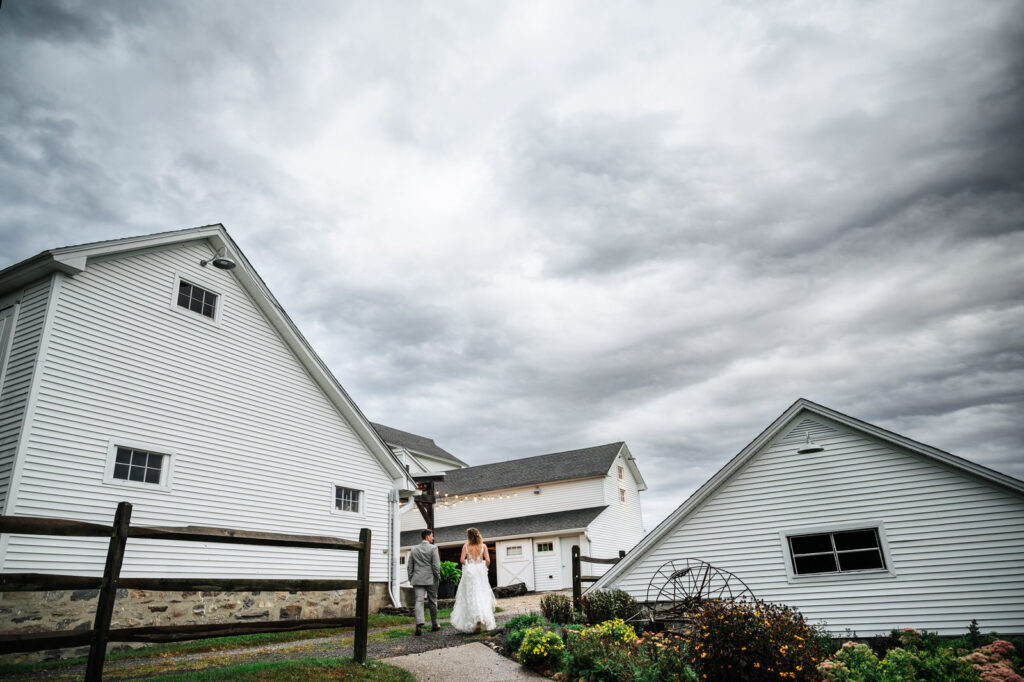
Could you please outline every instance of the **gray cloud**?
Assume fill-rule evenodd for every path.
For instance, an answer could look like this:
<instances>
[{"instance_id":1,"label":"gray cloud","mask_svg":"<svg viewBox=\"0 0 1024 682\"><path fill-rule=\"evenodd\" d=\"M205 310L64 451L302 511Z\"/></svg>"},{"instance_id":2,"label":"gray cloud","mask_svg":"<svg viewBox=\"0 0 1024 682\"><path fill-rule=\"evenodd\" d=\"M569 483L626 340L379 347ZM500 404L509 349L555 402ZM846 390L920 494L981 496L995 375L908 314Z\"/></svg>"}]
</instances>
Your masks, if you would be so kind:
<instances>
[{"instance_id":1,"label":"gray cloud","mask_svg":"<svg viewBox=\"0 0 1024 682\"><path fill-rule=\"evenodd\" d=\"M801 395L1016 476L1023 476L1024 266L1023 108L1024 15L1013 2L991 3L983 13L963 3L754 5L709 3L606 6L539 3L439 6L427 4L29 2L7 0L0 11L0 249L6 265L44 248L222 221L310 341L371 419L427 435L474 464L625 439L652 486L643 504L650 527Z\"/></svg>"}]
</instances>

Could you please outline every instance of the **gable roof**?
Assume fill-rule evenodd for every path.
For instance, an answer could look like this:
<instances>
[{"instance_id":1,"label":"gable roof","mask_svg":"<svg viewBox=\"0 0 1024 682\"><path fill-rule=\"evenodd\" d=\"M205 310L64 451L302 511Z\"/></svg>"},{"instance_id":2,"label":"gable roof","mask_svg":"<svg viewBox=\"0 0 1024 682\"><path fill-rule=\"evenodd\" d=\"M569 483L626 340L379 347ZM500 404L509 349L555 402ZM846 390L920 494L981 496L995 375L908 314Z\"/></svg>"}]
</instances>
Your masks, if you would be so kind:
<instances>
[{"instance_id":1,"label":"gable roof","mask_svg":"<svg viewBox=\"0 0 1024 682\"><path fill-rule=\"evenodd\" d=\"M467 468L466 463L440 447L431 439L377 423L371 423L378 433L387 444L404 448L414 453L419 453L437 459L451 462Z\"/></svg>"},{"instance_id":2,"label":"gable roof","mask_svg":"<svg viewBox=\"0 0 1024 682\"><path fill-rule=\"evenodd\" d=\"M622 442L495 463L447 471L445 480L437 485L438 494L458 495L559 481L594 477L606 475L619 452L624 450L628 461L632 459ZM646 489L638 472L634 471L640 490Z\"/></svg>"},{"instance_id":3,"label":"gable roof","mask_svg":"<svg viewBox=\"0 0 1024 682\"><path fill-rule=\"evenodd\" d=\"M569 510L514 518L480 522L473 524L480 532L485 541L514 537L529 536L544 533L582 531L609 506L605 505L590 508ZM472 524L461 524L434 529L435 545L466 541L466 529ZM421 530L402 531L401 538L401 546L406 547L421 543Z\"/></svg>"},{"instance_id":4,"label":"gable roof","mask_svg":"<svg viewBox=\"0 0 1024 682\"><path fill-rule=\"evenodd\" d=\"M647 551L655 546L692 512L724 485L767 444L782 433L788 426L809 415L818 415L875 438L975 477L980 478L1024 497L1024 482L968 460L852 417L803 398L795 402L763 431L646 536L619 562L606 572L590 589L601 589L606 587L628 568L635 564Z\"/></svg>"},{"instance_id":5,"label":"gable roof","mask_svg":"<svg viewBox=\"0 0 1024 682\"><path fill-rule=\"evenodd\" d=\"M141 236L89 243L52 249L0 270L0 296L58 271L71 277L85 271L91 258L113 256L139 250L173 246L186 242L205 241L211 247L211 257L219 248L225 248L238 265L230 271L324 393L392 479L401 479L403 488L414 490L416 486L398 459L378 434L334 376L299 331L221 223L205 226Z\"/></svg>"}]
</instances>

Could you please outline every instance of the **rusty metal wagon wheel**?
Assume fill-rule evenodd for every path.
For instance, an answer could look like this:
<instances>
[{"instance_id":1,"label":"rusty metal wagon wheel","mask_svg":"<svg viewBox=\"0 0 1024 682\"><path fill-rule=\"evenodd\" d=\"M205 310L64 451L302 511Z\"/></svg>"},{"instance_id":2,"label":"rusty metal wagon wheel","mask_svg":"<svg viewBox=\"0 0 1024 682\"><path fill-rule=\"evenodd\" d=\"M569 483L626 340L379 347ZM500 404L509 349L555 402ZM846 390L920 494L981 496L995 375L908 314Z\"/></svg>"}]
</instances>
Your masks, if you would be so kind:
<instances>
[{"instance_id":1,"label":"rusty metal wagon wheel","mask_svg":"<svg viewBox=\"0 0 1024 682\"><path fill-rule=\"evenodd\" d=\"M754 599L754 594L744 582L734 574L715 567L700 559L685 558L667 561L654 573L648 585L646 602L654 613L655 620L675 620L684 618L704 602L709 600Z\"/></svg>"}]
</instances>

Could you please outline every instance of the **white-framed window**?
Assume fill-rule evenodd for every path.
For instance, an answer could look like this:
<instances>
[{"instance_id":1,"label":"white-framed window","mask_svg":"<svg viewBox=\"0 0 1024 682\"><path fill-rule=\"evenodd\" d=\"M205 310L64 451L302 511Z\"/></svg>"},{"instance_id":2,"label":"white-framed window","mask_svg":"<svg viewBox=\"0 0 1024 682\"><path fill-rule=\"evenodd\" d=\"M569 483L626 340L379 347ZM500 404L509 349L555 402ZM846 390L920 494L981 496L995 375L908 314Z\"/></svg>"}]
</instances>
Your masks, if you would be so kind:
<instances>
[{"instance_id":1,"label":"white-framed window","mask_svg":"<svg viewBox=\"0 0 1024 682\"><path fill-rule=\"evenodd\" d=\"M618 478L619 480L623 480L625 479L624 472L624 467L622 466L618 466L617 468Z\"/></svg>"},{"instance_id":2,"label":"white-framed window","mask_svg":"<svg viewBox=\"0 0 1024 682\"><path fill-rule=\"evenodd\" d=\"M522 556L522 546L506 546L506 556L509 557L518 556Z\"/></svg>"},{"instance_id":3,"label":"white-framed window","mask_svg":"<svg viewBox=\"0 0 1024 682\"><path fill-rule=\"evenodd\" d=\"M332 513L357 516L361 517L365 515L365 506L364 491L359 489L352 488L342 484L334 483L332 487L333 494L332 509Z\"/></svg>"},{"instance_id":4,"label":"white-framed window","mask_svg":"<svg viewBox=\"0 0 1024 682\"><path fill-rule=\"evenodd\" d=\"M626 502L626 490L620 488L619 490L620 502Z\"/></svg>"},{"instance_id":5,"label":"white-framed window","mask_svg":"<svg viewBox=\"0 0 1024 682\"><path fill-rule=\"evenodd\" d=\"M224 299L222 295L205 284L201 284L186 276L175 275L171 304L172 308L197 319L204 319L216 324L220 322Z\"/></svg>"},{"instance_id":6,"label":"white-framed window","mask_svg":"<svg viewBox=\"0 0 1024 682\"><path fill-rule=\"evenodd\" d=\"M811 579L841 580L891 576L895 575L887 547L883 523L877 520L864 522L784 530L780 534L789 579L801 581Z\"/></svg>"},{"instance_id":7,"label":"white-framed window","mask_svg":"<svg viewBox=\"0 0 1024 682\"><path fill-rule=\"evenodd\" d=\"M541 542L536 544L537 552L553 552L553 542Z\"/></svg>"},{"instance_id":8,"label":"white-framed window","mask_svg":"<svg viewBox=\"0 0 1024 682\"><path fill-rule=\"evenodd\" d=\"M123 439L113 439L108 442L108 450L104 478L105 484L133 487L142 489L170 491L174 456L173 450L166 446L149 444Z\"/></svg>"}]
</instances>

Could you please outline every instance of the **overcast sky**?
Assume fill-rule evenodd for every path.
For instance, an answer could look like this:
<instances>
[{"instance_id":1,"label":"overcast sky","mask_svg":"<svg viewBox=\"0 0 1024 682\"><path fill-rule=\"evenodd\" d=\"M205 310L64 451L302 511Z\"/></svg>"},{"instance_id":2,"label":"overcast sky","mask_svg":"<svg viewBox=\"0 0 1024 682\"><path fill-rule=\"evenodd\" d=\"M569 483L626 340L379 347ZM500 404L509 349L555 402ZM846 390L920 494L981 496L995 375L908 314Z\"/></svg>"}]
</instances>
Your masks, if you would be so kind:
<instances>
[{"instance_id":1,"label":"overcast sky","mask_svg":"<svg viewBox=\"0 0 1024 682\"><path fill-rule=\"evenodd\" d=\"M0 267L58 246L222 222L296 323L370 419L427 436L472 465L625 440L650 486L642 501L650 529L800 396L1013 475L1024 476L1024 7L1019 1L823 2L288 2L137 2L4 0L0 13Z\"/></svg>"}]
</instances>

